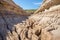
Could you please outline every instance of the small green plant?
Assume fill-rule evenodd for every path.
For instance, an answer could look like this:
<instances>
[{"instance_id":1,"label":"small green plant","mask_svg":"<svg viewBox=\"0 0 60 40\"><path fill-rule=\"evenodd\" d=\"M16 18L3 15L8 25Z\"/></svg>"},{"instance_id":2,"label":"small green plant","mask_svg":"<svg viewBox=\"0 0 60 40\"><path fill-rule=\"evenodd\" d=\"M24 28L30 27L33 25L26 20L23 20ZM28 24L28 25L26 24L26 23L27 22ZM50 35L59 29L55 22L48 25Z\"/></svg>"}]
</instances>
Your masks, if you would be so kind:
<instances>
[{"instance_id":1,"label":"small green plant","mask_svg":"<svg viewBox=\"0 0 60 40\"><path fill-rule=\"evenodd\" d=\"M31 12L35 12L37 10L35 9L28 9L30 10L26 10L24 11Z\"/></svg>"}]
</instances>

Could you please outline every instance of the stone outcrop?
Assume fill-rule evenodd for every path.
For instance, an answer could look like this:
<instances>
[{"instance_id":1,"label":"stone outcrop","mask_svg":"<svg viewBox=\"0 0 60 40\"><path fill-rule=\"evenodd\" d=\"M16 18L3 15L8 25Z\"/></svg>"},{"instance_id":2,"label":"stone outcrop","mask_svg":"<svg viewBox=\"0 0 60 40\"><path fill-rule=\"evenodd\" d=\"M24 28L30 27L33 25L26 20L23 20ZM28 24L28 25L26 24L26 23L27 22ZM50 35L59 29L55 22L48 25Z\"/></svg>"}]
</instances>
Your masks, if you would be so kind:
<instances>
[{"instance_id":1,"label":"stone outcrop","mask_svg":"<svg viewBox=\"0 0 60 40\"><path fill-rule=\"evenodd\" d=\"M39 7L38 9L35 13L35 14L41 12L46 10L44 9L48 9L52 6L60 4L60 0L56 1L58 0L44 0L41 6L40 5L40 9Z\"/></svg>"}]
</instances>

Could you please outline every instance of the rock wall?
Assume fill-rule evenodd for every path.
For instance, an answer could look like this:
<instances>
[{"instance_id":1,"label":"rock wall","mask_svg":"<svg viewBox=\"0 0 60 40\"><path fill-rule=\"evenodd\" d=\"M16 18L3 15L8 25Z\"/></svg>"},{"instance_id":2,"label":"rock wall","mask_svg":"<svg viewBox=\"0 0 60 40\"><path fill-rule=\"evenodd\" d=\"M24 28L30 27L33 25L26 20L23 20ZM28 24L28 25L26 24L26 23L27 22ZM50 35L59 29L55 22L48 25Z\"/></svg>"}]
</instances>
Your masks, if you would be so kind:
<instances>
[{"instance_id":1,"label":"rock wall","mask_svg":"<svg viewBox=\"0 0 60 40\"><path fill-rule=\"evenodd\" d=\"M28 20L27 20L21 24L14 25L17 27L20 27L21 30L20 31L19 33L17 29L17 31L18 35L20 33L21 40L60 40L60 33L59 35L60 31L60 26L59 28L60 24L60 20L59 22L60 18L60 8L59 10L53 11L47 11L37 14L30 16Z\"/></svg>"},{"instance_id":2,"label":"rock wall","mask_svg":"<svg viewBox=\"0 0 60 40\"><path fill-rule=\"evenodd\" d=\"M31 15L27 13L22 9L22 8L17 5L11 0L0 0L0 11L1 11L5 12L3 11L15 12L12 14L16 13L14 14L25 15Z\"/></svg>"},{"instance_id":3,"label":"rock wall","mask_svg":"<svg viewBox=\"0 0 60 40\"><path fill-rule=\"evenodd\" d=\"M60 40L60 5L56 5L56 6L51 7L47 10L42 12L37 13L39 14L34 14L30 16L29 17L25 15L25 16L15 14L15 12L7 10L4 10L4 12L2 11L0 11L0 40ZM2 5L1 4L1 6L2 6ZM4 7L3 6L3 8L4 8ZM6 8L5 7L5 9L6 9ZM53 9L53 10L52 11L52 9Z\"/></svg>"},{"instance_id":4,"label":"rock wall","mask_svg":"<svg viewBox=\"0 0 60 40\"><path fill-rule=\"evenodd\" d=\"M20 40L20 36L17 34L17 30L19 30L20 31L20 29L17 29L17 27L13 26L23 22L22 21L25 21L27 18L28 16L20 16L20 15L1 15L1 13L0 13L0 40ZM17 29L17 30L16 30Z\"/></svg>"},{"instance_id":5,"label":"rock wall","mask_svg":"<svg viewBox=\"0 0 60 40\"><path fill-rule=\"evenodd\" d=\"M39 9L38 7L38 11L37 9L35 13L38 13L41 12L46 10L44 9L48 9L52 6L60 4L60 0L56 1L58 0L44 0L40 7Z\"/></svg>"},{"instance_id":6,"label":"rock wall","mask_svg":"<svg viewBox=\"0 0 60 40\"><path fill-rule=\"evenodd\" d=\"M30 14L27 14L22 8L17 5L11 0L0 0L0 40L20 40L20 36L17 34L16 27L14 25L21 23L23 22L21 21L25 21L28 17ZM19 31L20 31L20 30L19 29Z\"/></svg>"}]
</instances>

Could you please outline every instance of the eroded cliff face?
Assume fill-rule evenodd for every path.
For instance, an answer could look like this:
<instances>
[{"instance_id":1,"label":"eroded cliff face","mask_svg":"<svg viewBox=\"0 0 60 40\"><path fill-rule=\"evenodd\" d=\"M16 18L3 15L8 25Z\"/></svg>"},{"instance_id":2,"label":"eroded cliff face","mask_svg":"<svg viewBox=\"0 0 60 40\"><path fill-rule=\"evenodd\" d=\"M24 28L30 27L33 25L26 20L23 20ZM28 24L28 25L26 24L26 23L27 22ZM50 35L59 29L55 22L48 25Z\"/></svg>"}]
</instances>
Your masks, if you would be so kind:
<instances>
[{"instance_id":1,"label":"eroded cliff face","mask_svg":"<svg viewBox=\"0 0 60 40\"><path fill-rule=\"evenodd\" d=\"M18 34L21 33L20 34L21 40L60 40L60 33L59 35L60 31L60 26L59 28L60 24L60 20L59 22L60 18L60 8L59 10L51 11L47 11L37 14L30 16L28 20L27 20L21 24L14 25L14 26L19 27L21 28L19 29L21 29L19 33L18 29L19 30L18 28L17 32Z\"/></svg>"},{"instance_id":2,"label":"eroded cliff face","mask_svg":"<svg viewBox=\"0 0 60 40\"><path fill-rule=\"evenodd\" d=\"M1 21L0 24L1 22L0 35L0 39L3 40L60 40L60 26L59 28L60 24L60 9L55 10L53 11L49 11L50 9L47 11L46 11L36 14L31 15L28 19L25 19L27 20L22 22L24 23L20 23L20 19L21 21L20 16L17 16L17 19L14 15L13 17L8 15L3 17L0 17ZM24 16L23 17L24 19Z\"/></svg>"},{"instance_id":3,"label":"eroded cliff face","mask_svg":"<svg viewBox=\"0 0 60 40\"><path fill-rule=\"evenodd\" d=\"M25 21L27 18L27 16L14 15L3 15L5 16L0 15L0 40L20 40L18 33L17 35L16 27L14 25L21 23L23 22L21 21ZM19 29L19 31L20 31L20 30Z\"/></svg>"},{"instance_id":4,"label":"eroded cliff face","mask_svg":"<svg viewBox=\"0 0 60 40\"><path fill-rule=\"evenodd\" d=\"M0 40L60 40L60 5L57 5L49 8L49 9L42 12L40 12L36 14L34 14L30 16L29 17L28 16L16 15L16 14L9 14L9 13L14 13L13 11L12 12L9 12L8 10L3 13L3 11L0 12ZM6 13L8 13L6 14ZM3 8L4 8L4 7ZM5 14L4 14L5 13ZM28 18L27 17L28 17Z\"/></svg>"},{"instance_id":5,"label":"eroded cliff face","mask_svg":"<svg viewBox=\"0 0 60 40\"><path fill-rule=\"evenodd\" d=\"M25 15L31 15L27 13L22 9L22 8L17 5L11 0L0 0L0 11L4 12L9 11L7 12L15 12L12 14L16 13L14 14ZM10 13L10 14L11 14L12 13Z\"/></svg>"},{"instance_id":6,"label":"eroded cliff face","mask_svg":"<svg viewBox=\"0 0 60 40\"><path fill-rule=\"evenodd\" d=\"M16 31L16 27L13 25L19 24L17 23L22 23L22 21L25 21L28 17L30 14L27 14L22 8L17 5L11 0L0 0L0 40L20 40L20 36L18 35ZM13 32L12 33L12 31L13 31Z\"/></svg>"},{"instance_id":7,"label":"eroded cliff face","mask_svg":"<svg viewBox=\"0 0 60 40\"><path fill-rule=\"evenodd\" d=\"M35 14L41 12L45 11L45 9L48 9L52 6L60 4L60 0L56 1L58 0L44 0L40 7L39 6L38 10L36 10Z\"/></svg>"}]
</instances>

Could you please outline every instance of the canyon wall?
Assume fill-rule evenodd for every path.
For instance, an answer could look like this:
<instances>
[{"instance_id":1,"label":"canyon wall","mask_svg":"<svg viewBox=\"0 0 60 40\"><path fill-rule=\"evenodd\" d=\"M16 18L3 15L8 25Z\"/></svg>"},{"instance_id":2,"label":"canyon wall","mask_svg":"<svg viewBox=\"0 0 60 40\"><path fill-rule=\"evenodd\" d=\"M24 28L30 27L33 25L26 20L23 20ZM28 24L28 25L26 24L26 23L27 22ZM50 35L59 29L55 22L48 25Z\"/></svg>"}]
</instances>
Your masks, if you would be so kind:
<instances>
[{"instance_id":1,"label":"canyon wall","mask_svg":"<svg viewBox=\"0 0 60 40\"><path fill-rule=\"evenodd\" d=\"M22 9L23 12L22 15L21 14L18 15L18 14L16 14L17 11L18 9L17 10L12 10L12 9L10 9L10 7L7 8L6 5L4 6L2 3L4 2L4 4L8 2L5 2L5 1L8 1L8 0L2 0L0 2L1 7L0 7L1 11L0 11L0 40L60 40L60 4L51 6L51 7L49 6L49 9L45 10L45 8L43 10L45 10L45 11L43 11L42 12L39 10L39 13L33 14L31 16L27 16L26 14L25 15L23 15L25 13L24 10ZM10 0L8 3L13 0ZM11 5L13 4L14 6L15 4L12 3ZM50 5L50 4L47 4L47 5ZM4 10L2 10L4 8ZM19 12L21 12L20 10ZM43 6L40 6L43 7ZM58 0L58 1L60 1ZM16 6L18 6L16 5ZM9 11L9 10L11 10ZM43 3L44 4L44 3ZM55 3L54 3L55 4ZM12 6L11 6L12 7ZM47 7L47 6L46 6ZM21 8L20 8L21 9ZM15 11L15 12L14 12Z\"/></svg>"},{"instance_id":2,"label":"canyon wall","mask_svg":"<svg viewBox=\"0 0 60 40\"><path fill-rule=\"evenodd\" d=\"M60 4L60 0L56 1L58 0L44 0L40 7L35 11L35 14L46 10L47 9L48 9L53 6Z\"/></svg>"}]
</instances>

